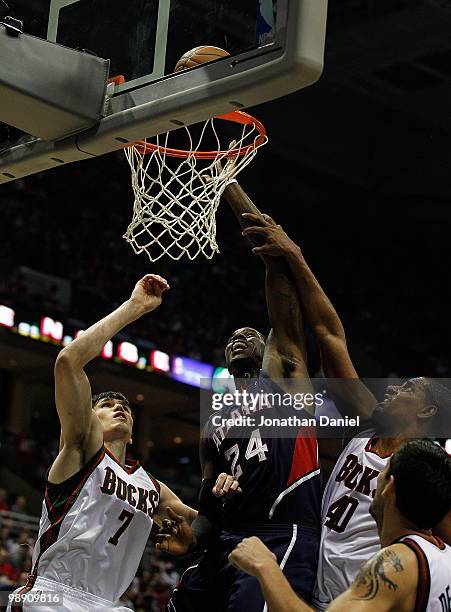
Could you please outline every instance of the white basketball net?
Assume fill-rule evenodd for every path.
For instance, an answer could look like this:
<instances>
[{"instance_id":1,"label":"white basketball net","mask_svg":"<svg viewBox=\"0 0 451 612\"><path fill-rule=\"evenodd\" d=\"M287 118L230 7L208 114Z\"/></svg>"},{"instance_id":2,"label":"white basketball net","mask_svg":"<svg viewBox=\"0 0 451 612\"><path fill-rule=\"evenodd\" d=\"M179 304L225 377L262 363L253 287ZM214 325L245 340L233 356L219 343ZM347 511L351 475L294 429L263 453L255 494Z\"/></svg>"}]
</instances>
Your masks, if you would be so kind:
<instances>
[{"instance_id":1,"label":"white basketball net","mask_svg":"<svg viewBox=\"0 0 451 612\"><path fill-rule=\"evenodd\" d=\"M254 124L233 124L240 134L231 145L221 144L216 127L225 122L219 118L213 118L206 121L198 136L194 138L192 129L186 127L156 137L153 143L157 148L147 153L143 144L138 143L125 149L125 154L132 171L132 185L135 197L132 220L124 236L137 254L145 252L153 263L166 254L176 261L185 255L192 261L202 252L209 260L219 250L216 240L216 213L223 190L253 159L259 147L267 143L267 136L263 138ZM180 141L180 137L185 137L187 158L175 157L166 152L174 138ZM211 159L199 159L194 156L206 150L215 156ZM232 149L236 155L230 156Z\"/></svg>"}]
</instances>

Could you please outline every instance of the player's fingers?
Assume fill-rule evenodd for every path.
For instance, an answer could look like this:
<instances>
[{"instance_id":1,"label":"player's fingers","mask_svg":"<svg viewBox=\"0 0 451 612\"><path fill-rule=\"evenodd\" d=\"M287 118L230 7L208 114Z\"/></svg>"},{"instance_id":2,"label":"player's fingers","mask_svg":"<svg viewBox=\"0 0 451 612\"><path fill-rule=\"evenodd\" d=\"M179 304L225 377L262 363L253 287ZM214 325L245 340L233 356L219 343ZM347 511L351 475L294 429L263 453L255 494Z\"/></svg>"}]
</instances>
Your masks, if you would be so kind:
<instances>
[{"instance_id":1,"label":"player's fingers","mask_svg":"<svg viewBox=\"0 0 451 612\"><path fill-rule=\"evenodd\" d=\"M264 215L259 214L255 213L242 213L242 218L243 216L246 220L259 223L260 226L265 226L269 225L268 221L266 220Z\"/></svg>"},{"instance_id":2,"label":"player's fingers","mask_svg":"<svg viewBox=\"0 0 451 612\"><path fill-rule=\"evenodd\" d=\"M267 231L266 227L258 226L252 226L245 228L242 232L242 236L246 236L250 234L254 234L267 235Z\"/></svg>"},{"instance_id":3,"label":"player's fingers","mask_svg":"<svg viewBox=\"0 0 451 612\"><path fill-rule=\"evenodd\" d=\"M156 275L153 281L153 282L159 286L164 290L166 290L170 288L169 284L166 279L160 276Z\"/></svg>"},{"instance_id":4,"label":"player's fingers","mask_svg":"<svg viewBox=\"0 0 451 612\"><path fill-rule=\"evenodd\" d=\"M227 478L227 474L225 473L221 473L217 478L215 485L213 488L213 494L216 496L221 496L222 492L223 486Z\"/></svg>"},{"instance_id":5,"label":"player's fingers","mask_svg":"<svg viewBox=\"0 0 451 612\"><path fill-rule=\"evenodd\" d=\"M151 295L157 295L157 297L160 297L162 293L170 288L169 284L164 278L157 275L146 275L143 280L143 286L146 292Z\"/></svg>"},{"instance_id":6,"label":"player's fingers","mask_svg":"<svg viewBox=\"0 0 451 612\"><path fill-rule=\"evenodd\" d=\"M239 483L237 480L233 480L233 481L230 487L230 491L233 492L241 492L241 488L239 487Z\"/></svg>"},{"instance_id":7,"label":"player's fingers","mask_svg":"<svg viewBox=\"0 0 451 612\"><path fill-rule=\"evenodd\" d=\"M151 279L156 283L161 285L162 286L169 287L169 284L167 280L163 277L159 275L151 275Z\"/></svg>"},{"instance_id":8,"label":"player's fingers","mask_svg":"<svg viewBox=\"0 0 451 612\"><path fill-rule=\"evenodd\" d=\"M162 523L162 530L158 533L163 533L176 535L178 532L178 526L176 522L169 519L164 519Z\"/></svg>"},{"instance_id":9,"label":"player's fingers","mask_svg":"<svg viewBox=\"0 0 451 612\"><path fill-rule=\"evenodd\" d=\"M232 484L234 481L234 477L230 475L228 475L226 479L222 488L223 488L224 493L228 493Z\"/></svg>"},{"instance_id":10,"label":"player's fingers","mask_svg":"<svg viewBox=\"0 0 451 612\"><path fill-rule=\"evenodd\" d=\"M228 559L230 564L235 567L235 568L240 569L239 565L237 563L237 558L236 560L237 555L234 550L229 554Z\"/></svg>"},{"instance_id":11,"label":"player's fingers","mask_svg":"<svg viewBox=\"0 0 451 612\"><path fill-rule=\"evenodd\" d=\"M255 247L252 249L252 253L258 255L263 254L270 253L270 249L267 245L263 245L259 247Z\"/></svg>"},{"instance_id":12,"label":"player's fingers","mask_svg":"<svg viewBox=\"0 0 451 612\"><path fill-rule=\"evenodd\" d=\"M156 542L155 547L159 550L164 551L168 551L169 549L169 537L171 536L165 536L157 535L156 538Z\"/></svg>"},{"instance_id":13,"label":"player's fingers","mask_svg":"<svg viewBox=\"0 0 451 612\"><path fill-rule=\"evenodd\" d=\"M277 225L273 219L272 218L272 217L266 214L262 214L263 217L270 225L277 226ZM280 227L279 225L278 227Z\"/></svg>"}]
</instances>

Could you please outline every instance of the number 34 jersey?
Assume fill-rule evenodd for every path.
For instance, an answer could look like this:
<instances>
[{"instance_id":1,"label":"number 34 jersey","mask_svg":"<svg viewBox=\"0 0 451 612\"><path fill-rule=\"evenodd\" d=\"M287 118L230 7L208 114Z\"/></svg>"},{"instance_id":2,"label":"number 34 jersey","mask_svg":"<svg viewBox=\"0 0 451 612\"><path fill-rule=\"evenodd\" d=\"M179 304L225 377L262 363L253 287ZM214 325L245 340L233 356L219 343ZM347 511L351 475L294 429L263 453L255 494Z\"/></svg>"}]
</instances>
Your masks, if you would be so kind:
<instances>
[{"instance_id":1,"label":"number 34 jersey","mask_svg":"<svg viewBox=\"0 0 451 612\"><path fill-rule=\"evenodd\" d=\"M299 524L319 530L321 502L321 485L317 443L314 419L304 410L297 410L278 404L276 398L285 396L283 390L262 371L252 392L257 396L260 392L273 399L266 404L262 401L253 411L243 406L234 406L209 421L209 440L210 456L216 464L218 472L232 474L239 482L242 492L225 500L223 510L223 524L229 527L244 523L260 523ZM223 416L240 423L240 417L247 417L246 424L228 427L219 425ZM296 412L296 420L285 423Z\"/></svg>"},{"instance_id":2,"label":"number 34 jersey","mask_svg":"<svg viewBox=\"0 0 451 612\"><path fill-rule=\"evenodd\" d=\"M380 542L375 521L370 514L370 506L376 490L378 474L384 470L389 458L380 456L372 450L377 437L362 437L351 440L341 454L328 481L324 492L322 506L322 524L318 571L313 601L317 610L325 610L332 601L348 588L356 576L362 564L374 555L380 548Z\"/></svg>"},{"instance_id":3,"label":"number 34 jersey","mask_svg":"<svg viewBox=\"0 0 451 612\"><path fill-rule=\"evenodd\" d=\"M153 518L159 503L159 483L153 480L136 461L124 468L106 448L102 447L80 471L64 482L57 485L47 482L37 542L33 553L31 583L39 576L85 591L109 601L116 601L128 587L134 578L153 524Z\"/></svg>"}]
</instances>

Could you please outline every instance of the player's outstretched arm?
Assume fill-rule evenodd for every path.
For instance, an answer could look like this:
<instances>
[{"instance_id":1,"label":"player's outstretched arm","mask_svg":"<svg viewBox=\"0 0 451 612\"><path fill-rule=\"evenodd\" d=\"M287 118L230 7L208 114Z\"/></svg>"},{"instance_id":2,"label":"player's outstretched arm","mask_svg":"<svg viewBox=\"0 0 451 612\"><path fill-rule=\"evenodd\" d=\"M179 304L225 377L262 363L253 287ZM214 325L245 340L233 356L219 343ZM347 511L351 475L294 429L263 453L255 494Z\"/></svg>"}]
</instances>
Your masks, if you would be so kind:
<instances>
[{"instance_id":1,"label":"player's outstretched arm","mask_svg":"<svg viewBox=\"0 0 451 612\"><path fill-rule=\"evenodd\" d=\"M60 482L72 474L67 474L68 469L73 473L82 467L91 457L100 447L103 441L103 432L99 421L92 409L91 386L83 368L101 352L104 345L118 332L126 326L159 306L162 300L162 293L170 287L164 279L156 275L146 275L136 285L129 299L113 312L92 326L59 353L54 367L55 383L55 396L56 406L61 426L61 439L63 446L58 457L53 465L49 476L52 482ZM73 465L73 458L65 455L75 449L78 454L78 466ZM67 461L72 465L67 468Z\"/></svg>"},{"instance_id":2,"label":"player's outstretched arm","mask_svg":"<svg viewBox=\"0 0 451 612\"><path fill-rule=\"evenodd\" d=\"M359 416L364 419L370 418L376 404L376 400L369 390L359 380L348 350L344 328L335 309L308 265L300 247L291 240L282 228L268 216L245 213L245 218L253 224L242 232L247 236L259 236L263 244L254 248L253 253L276 259L284 258L291 270L306 320L312 329L320 349L324 372L334 386L334 394L343 404L349 416ZM346 379L341 382L333 383L333 379ZM340 408L340 404L337 400L337 407Z\"/></svg>"},{"instance_id":3,"label":"player's outstretched arm","mask_svg":"<svg viewBox=\"0 0 451 612\"><path fill-rule=\"evenodd\" d=\"M265 288L268 313L271 329L266 346L263 367L266 373L273 379L279 379L281 386L285 386L282 380L291 379L308 379L308 373L306 363L306 349L301 306L292 273L283 258L268 257L261 252L262 259L266 267L266 277ZM260 237L246 231L248 225L255 225L255 219L259 217L263 222L267 215L263 216L238 183L232 183L225 188L224 197L234 213L243 229L243 233L254 247L263 244ZM248 219L249 212L254 216ZM292 391L291 387L286 391Z\"/></svg>"}]
</instances>

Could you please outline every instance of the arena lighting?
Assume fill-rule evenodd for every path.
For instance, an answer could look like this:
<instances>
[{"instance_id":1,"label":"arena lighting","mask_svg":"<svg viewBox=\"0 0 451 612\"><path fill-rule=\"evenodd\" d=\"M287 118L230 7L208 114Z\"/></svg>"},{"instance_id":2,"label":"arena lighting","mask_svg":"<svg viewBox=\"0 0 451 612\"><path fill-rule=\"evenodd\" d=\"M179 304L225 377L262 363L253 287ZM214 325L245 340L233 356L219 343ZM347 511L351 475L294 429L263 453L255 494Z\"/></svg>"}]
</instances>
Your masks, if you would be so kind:
<instances>
[{"instance_id":1,"label":"arena lighting","mask_svg":"<svg viewBox=\"0 0 451 612\"><path fill-rule=\"evenodd\" d=\"M157 350L153 350L150 354L150 364L153 369L163 372L170 372L170 358L168 354L164 352Z\"/></svg>"},{"instance_id":2,"label":"arena lighting","mask_svg":"<svg viewBox=\"0 0 451 612\"><path fill-rule=\"evenodd\" d=\"M144 351L139 346L129 342L123 342L116 345L115 340L107 342L101 352L101 357L106 360L112 360L116 354L118 360L125 364L143 371L152 369L186 384L206 389L210 388L213 376L221 388L216 389L217 392L223 392L234 389L231 377L225 368L216 368L212 365L181 356L171 356L163 351L155 350L151 351L149 359L143 355ZM84 329L76 330L73 335L64 334L64 324L45 315L40 318L40 325L24 321L16 322L15 311L8 306L0 304L0 325L19 335L48 343L49 339L59 346L67 346L84 332Z\"/></svg>"},{"instance_id":3,"label":"arena lighting","mask_svg":"<svg viewBox=\"0 0 451 612\"><path fill-rule=\"evenodd\" d=\"M147 365L147 361L145 357L141 356L140 356L136 365L137 368L142 370L146 369Z\"/></svg>"},{"instance_id":4,"label":"arena lighting","mask_svg":"<svg viewBox=\"0 0 451 612\"><path fill-rule=\"evenodd\" d=\"M206 389L210 387L212 377L214 368L212 365L201 362L185 357L178 356L173 358L172 363L172 377L177 380L184 383Z\"/></svg>"},{"instance_id":5,"label":"arena lighting","mask_svg":"<svg viewBox=\"0 0 451 612\"><path fill-rule=\"evenodd\" d=\"M120 361L130 364L137 364L139 357L138 352L138 348L135 344L128 342L121 342L118 346L117 355Z\"/></svg>"},{"instance_id":6,"label":"arena lighting","mask_svg":"<svg viewBox=\"0 0 451 612\"><path fill-rule=\"evenodd\" d=\"M45 316L41 318L40 331L42 338L48 338L57 341L61 341L63 337L63 326L61 322L53 320L52 318Z\"/></svg>"},{"instance_id":7,"label":"arena lighting","mask_svg":"<svg viewBox=\"0 0 451 612\"><path fill-rule=\"evenodd\" d=\"M41 340L40 329L38 325L31 325L30 328L29 336L33 339L36 340Z\"/></svg>"},{"instance_id":8,"label":"arena lighting","mask_svg":"<svg viewBox=\"0 0 451 612\"><path fill-rule=\"evenodd\" d=\"M10 328L14 326L14 320L15 314L14 310L6 306L0 305L0 326L4 326L8 328Z\"/></svg>"},{"instance_id":9,"label":"arena lighting","mask_svg":"<svg viewBox=\"0 0 451 612\"><path fill-rule=\"evenodd\" d=\"M102 358L107 359L112 359L113 355L113 344L111 340L106 343L101 352L101 354Z\"/></svg>"},{"instance_id":10,"label":"arena lighting","mask_svg":"<svg viewBox=\"0 0 451 612\"><path fill-rule=\"evenodd\" d=\"M30 335L30 324L25 322L20 322L22 323L19 323L17 328L20 335L27 337Z\"/></svg>"},{"instance_id":11,"label":"arena lighting","mask_svg":"<svg viewBox=\"0 0 451 612\"><path fill-rule=\"evenodd\" d=\"M219 367L215 369L213 376L212 385L213 391L217 393L233 392L235 390L235 386L233 376L229 372L227 368Z\"/></svg>"}]
</instances>

